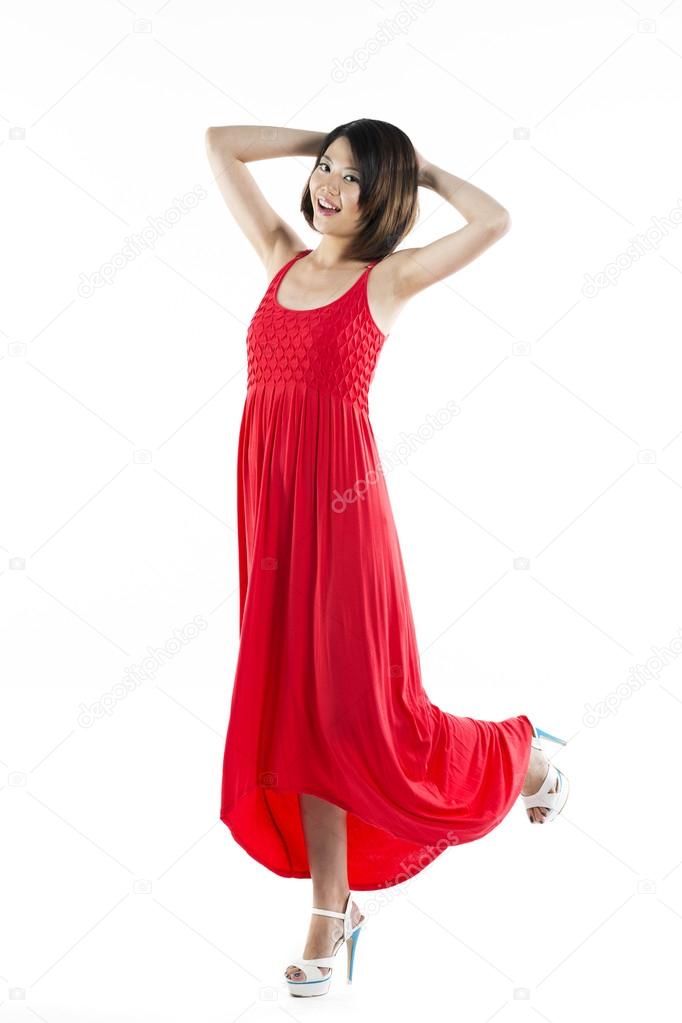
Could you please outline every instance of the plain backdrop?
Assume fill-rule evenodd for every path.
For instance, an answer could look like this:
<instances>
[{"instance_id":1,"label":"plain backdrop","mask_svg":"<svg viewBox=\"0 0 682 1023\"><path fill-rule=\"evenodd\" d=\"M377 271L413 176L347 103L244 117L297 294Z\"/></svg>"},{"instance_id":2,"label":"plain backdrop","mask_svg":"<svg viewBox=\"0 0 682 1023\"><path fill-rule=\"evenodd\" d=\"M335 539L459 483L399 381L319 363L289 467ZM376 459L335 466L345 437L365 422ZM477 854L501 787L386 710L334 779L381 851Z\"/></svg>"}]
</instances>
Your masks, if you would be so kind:
<instances>
[{"instance_id":1,"label":"plain backdrop","mask_svg":"<svg viewBox=\"0 0 682 1023\"><path fill-rule=\"evenodd\" d=\"M682 713L682 412L680 376L682 6L608 1L586 3L304 2L44 2L3 4L0 38L1 307L0 311L2 704L0 718L1 903L0 1018L9 1021L241 1021L268 1018L444 1018L477 1022L678 1019L682 881L677 760ZM511 212L512 230L479 260L409 302L382 350L370 393L370 418L382 456L408 578L426 692L451 713L495 720L522 713L569 743L550 750L573 786L566 809L552 826L530 830L521 802L485 840L449 850L404 886L356 896L371 924L359 943L353 988L345 985L343 954L329 995L310 1003L289 997L281 974L306 939L311 881L282 879L248 857L219 819L222 755L238 645L236 446L246 384L245 330L269 281L218 192L203 147L207 126L234 123L325 130L362 115L397 123L426 158L489 192ZM310 157L249 164L270 202L314 248L319 240L297 211ZM420 189L420 221L403 245L424 245L465 222L440 196ZM458 413L433 426L450 401Z\"/></svg>"}]
</instances>

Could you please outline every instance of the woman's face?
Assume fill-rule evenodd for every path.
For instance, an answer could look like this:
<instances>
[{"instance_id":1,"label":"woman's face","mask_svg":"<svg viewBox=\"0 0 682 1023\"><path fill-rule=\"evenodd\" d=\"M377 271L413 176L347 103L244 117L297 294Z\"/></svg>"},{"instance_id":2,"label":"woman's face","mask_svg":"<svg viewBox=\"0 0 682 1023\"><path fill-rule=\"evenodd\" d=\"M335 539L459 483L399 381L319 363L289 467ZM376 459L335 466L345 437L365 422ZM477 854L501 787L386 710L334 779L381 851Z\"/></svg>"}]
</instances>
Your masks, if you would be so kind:
<instances>
[{"instance_id":1,"label":"woman's face","mask_svg":"<svg viewBox=\"0 0 682 1023\"><path fill-rule=\"evenodd\" d=\"M348 141L345 137L340 136L330 144L322 155L309 180L309 185L314 217L314 225L320 233L347 236L351 236L356 232L359 215L360 177ZM319 200L332 204L336 211L324 209Z\"/></svg>"}]
</instances>

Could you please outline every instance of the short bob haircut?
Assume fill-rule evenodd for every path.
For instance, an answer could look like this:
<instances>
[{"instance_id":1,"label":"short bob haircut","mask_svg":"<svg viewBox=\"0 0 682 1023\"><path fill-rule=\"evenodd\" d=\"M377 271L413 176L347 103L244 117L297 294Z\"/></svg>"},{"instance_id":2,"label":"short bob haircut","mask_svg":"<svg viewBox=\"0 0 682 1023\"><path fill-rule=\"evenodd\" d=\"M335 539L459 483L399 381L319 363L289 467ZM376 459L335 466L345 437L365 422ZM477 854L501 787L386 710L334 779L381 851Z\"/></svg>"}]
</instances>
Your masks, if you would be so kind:
<instances>
[{"instance_id":1,"label":"short bob haircut","mask_svg":"<svg viewBox=\"0 0 682 1023\"><path fill-rule=\"evenodd\" d=\"M318 152L315 167L326 150L338 137L345 136L351 148L360 179L360 220L358 232L351 241L346 252L347 258L370 262L378 261L393 251L414 225L419 214L418 191L418 165L414 146L409 138L400 128L381 120L362 118L338 126L326 135ZM300 209L309 225L315 230L313 208L308 179L302 195Z\"/></svg>"}]
</instances>

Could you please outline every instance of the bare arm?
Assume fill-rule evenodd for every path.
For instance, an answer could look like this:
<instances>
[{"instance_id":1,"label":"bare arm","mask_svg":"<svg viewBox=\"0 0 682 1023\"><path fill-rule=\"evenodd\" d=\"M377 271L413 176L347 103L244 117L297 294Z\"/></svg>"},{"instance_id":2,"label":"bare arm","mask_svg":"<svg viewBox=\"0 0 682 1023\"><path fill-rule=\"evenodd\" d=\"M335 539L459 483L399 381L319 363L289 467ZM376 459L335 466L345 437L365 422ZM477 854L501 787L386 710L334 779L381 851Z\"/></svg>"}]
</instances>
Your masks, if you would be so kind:
<instances>
[{"instance_id":1,"label":"bare arm","mask_svg":"<svg viewBox=\"0 0 682 1023\"><path fill-rule=\"evenodd\" d=\"M205 134L206 151L216 182L231 213L266 267L279 266L288 258L290 253L306 247L297 233L269 204L246 165L247 162L286 156L315 156L326 133L274 126L246 125L230 125L221 127L209 127Z\"/></svg>"},{"instance_id":2,"label":"bare arm","mask_svg":"<svg viewBox=\"0 0 682 1023\"><path fill-rule=\"evenodd\" d=\"M419 184L436 192L454 207L468 222L465 226L424 246L399 250L391 255L394 295L403 301L429 286L449 276L466 265L482 253L509 230L512 222L508 211L490 195L467 181L425 160L418 154L420 171Z\"/></svg>"}]
</instances>

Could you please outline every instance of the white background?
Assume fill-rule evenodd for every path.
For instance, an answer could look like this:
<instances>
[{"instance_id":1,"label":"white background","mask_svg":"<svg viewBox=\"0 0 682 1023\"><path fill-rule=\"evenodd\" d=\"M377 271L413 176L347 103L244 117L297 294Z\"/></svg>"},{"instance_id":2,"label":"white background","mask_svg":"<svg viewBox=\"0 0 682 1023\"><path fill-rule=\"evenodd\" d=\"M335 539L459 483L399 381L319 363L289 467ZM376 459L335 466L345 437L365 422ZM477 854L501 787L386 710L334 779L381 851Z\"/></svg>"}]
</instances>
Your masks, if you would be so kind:
<instances>
[{"instance_id":1,"label":"white background","mask_svg":"<svg viewBox=\"0 0 682 1023\"><path fill-rule=\"evenodd\" d=\"M676 753L682 721L680 296L682 188L679 171L682 10L680 3L472 4L165 2L162 6L101 1L2 5L0 145L3 302L0 310L2 703L0 727L2 899L0 1020L227 1021L351 1011L357 1019L425 1017L477 1021L676 1018L682 913L682 842ZM261 264L224 205L205 158L204 129L225 123L279 125L323 131L362 115L399 124L426 158L487 190L511 212L512 230L479 260L415 298L402 313L382 351L370 394L370 416L382 456L390 459L407 433L420 437L387 480L405 561L426 689L432 701L452 713L496 720L522 713L570 743L550 750L572 781L567 808L552 826L531 830L521 804L484 840L449 850L411 882L382 893L357 893L371 924L360 941L352 989L340 969L328 996L309 1003L289 997L281 975L308 932L311 882L284 880L249 858L218 819L222 755L238 642L236 443L246 384L245 329L268 283ZM315 247L297 204L312 159L290 158L249 165L272 205ZM440 197L422 188L420 222L404 244L423 245L464 222ZM450 400L461 412L441 430L417 433ZM111 695L146 660L151 670L124 699ZM199 615L207 626L174 649L173 637ZM122 265L117 257L147 229L147 246ZM108 267L109 283L88 291L87 283ZM206 197L180 211L197 188ZM610 284L585 287L608 270ZM82 713L106 703L103 718Z\"/></svg>"}]
</instances>

